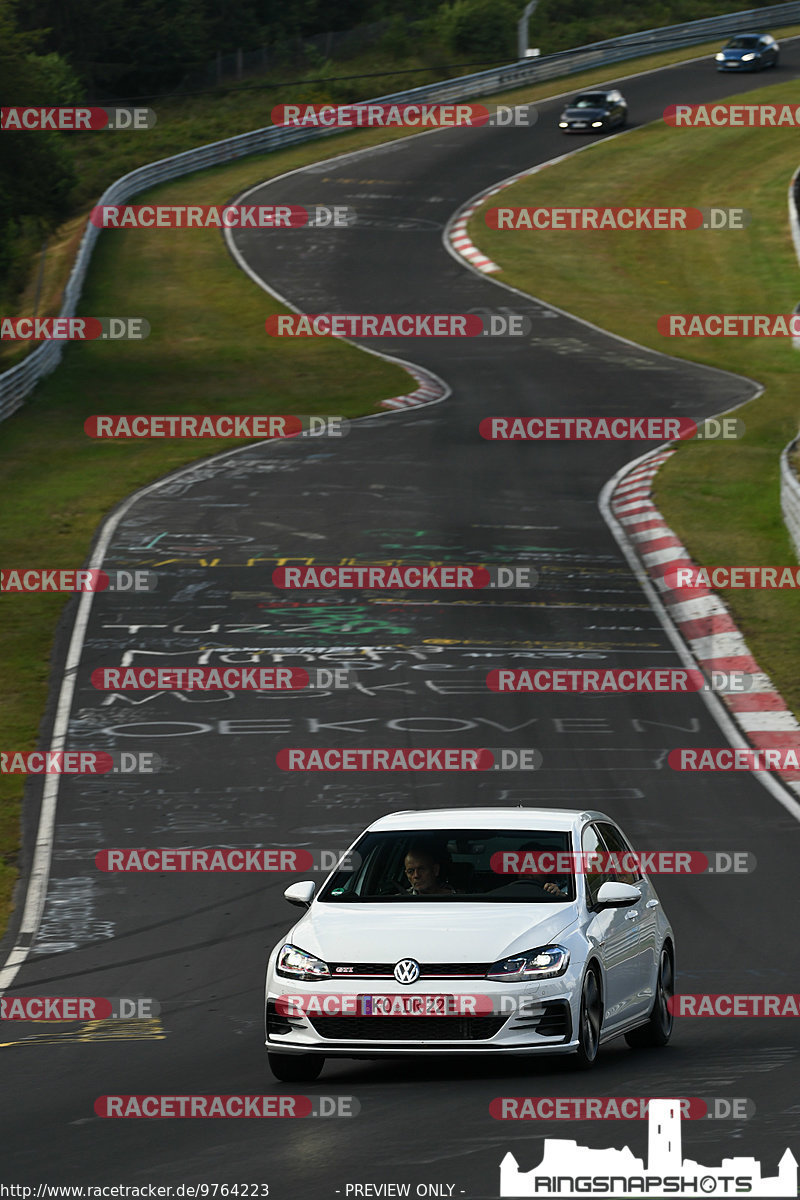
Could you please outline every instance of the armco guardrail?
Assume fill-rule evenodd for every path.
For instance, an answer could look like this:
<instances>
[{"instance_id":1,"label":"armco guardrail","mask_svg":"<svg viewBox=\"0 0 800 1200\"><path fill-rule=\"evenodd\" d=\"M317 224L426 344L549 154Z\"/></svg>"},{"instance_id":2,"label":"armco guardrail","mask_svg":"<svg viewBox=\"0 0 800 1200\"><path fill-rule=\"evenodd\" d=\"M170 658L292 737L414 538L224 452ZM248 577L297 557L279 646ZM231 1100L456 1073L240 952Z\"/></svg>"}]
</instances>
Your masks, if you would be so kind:
<instances>
[{"instance_id":1,"label":"armco guardrail","mask_svg":"<svg viewBox=\"0 0 800 1200\"><path fill-rule=\"evenodd\" d=\"M453 102L492 94L653 53L682 48L742 31L800 21L800 0L642 32L542 57L533 58L490 70L372 99L369 103ZM124 201L156 185L230 160L336 134L337 130L308 129L271 126L200 147L138 168L114 182L96 203L107 206ZM0 421L14 413L39 381L59 364L65 342L47 342L38 347L16 366L0 375ZM88 222L63 298L60 317L74 317L91 254L100 230Z\"/></svg>"},{"instance_id":2,"label":"armco guardrail","mask_svg":"<svg viewBox=\"0 0 800 1200\"><path fill-rule=\"evenodd\" d=\"M797 557L800 561L800 482L791 464L790 459L800 439L796 438L782 451L780 463L780 498L784 521L793 543ZM798 209L800 182L800 167L791 178L788 194L789 224L796 255L800 263L800 220L798 214ZM793 342L795 348L800 348L800 339L794 337Z\"/></svg>"},{"instance_id":3,"label":"armco guardrail","mask_svg":"<svg viewBox=\"0 0 800 1200\"><path fill-rule=\"evenodd\" d=\"M785 448L781 455L780 466L781 481L780 485L781 499L781 506L785 523L794 546L796 556L800 559L800 484L790 461L791 456L796 448L800 439L796 438Z\"/></svg>"}]
</instances>

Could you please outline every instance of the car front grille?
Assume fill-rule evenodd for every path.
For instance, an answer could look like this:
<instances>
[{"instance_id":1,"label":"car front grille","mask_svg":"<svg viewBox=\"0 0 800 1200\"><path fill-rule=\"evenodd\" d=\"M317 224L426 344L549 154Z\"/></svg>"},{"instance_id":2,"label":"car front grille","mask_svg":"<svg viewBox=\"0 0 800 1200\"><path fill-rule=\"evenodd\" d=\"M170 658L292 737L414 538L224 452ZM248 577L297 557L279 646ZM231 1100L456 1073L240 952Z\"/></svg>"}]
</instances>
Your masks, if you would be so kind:
<instances>
[{"instance_id":1,"label":"car front grille","mask_svg":"<svg viewBox=\"0 0 800 1200\"><path fill-rule=\"evenodd\" d=\"M420 963L420 979L443 978L484 978L492 963ZM332 978L362 978L373 977L394 978L395 962L390 963L329 963Z\"/></svg>"},{"instance_id":2,"label":"car front grille","mask_svg":"<svg viewBox=\"0 0 800 1200\"><path fill-rule=\"evenodd\" d=\"M346 1041L413 1041L422 1040L445 1041L473 1041L489 1039L497 1033L507 1020L502 1014L478 1017L393 1017L389 1016L362 1018L353 1016L313 1017L308 1018L314 1029L321 1037Z\"/></svg>"}]
</instances>

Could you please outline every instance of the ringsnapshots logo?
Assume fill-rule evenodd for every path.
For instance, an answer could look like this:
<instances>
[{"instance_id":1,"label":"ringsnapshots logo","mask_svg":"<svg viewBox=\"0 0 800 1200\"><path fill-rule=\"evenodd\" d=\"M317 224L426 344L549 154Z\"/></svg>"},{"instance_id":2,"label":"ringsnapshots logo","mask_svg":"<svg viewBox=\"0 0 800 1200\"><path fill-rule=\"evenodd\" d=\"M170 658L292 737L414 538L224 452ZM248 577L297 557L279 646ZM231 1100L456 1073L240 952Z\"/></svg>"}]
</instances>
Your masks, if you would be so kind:
<instances>
[{"instance_id":1,"label":"ringsnapshots logo","mask_svg":"<svg viewBox=\"0 0 800 1200\"><path fill-rule=\"evenodd\" d=\"M797 1197L797 1160L788 1148L780 1159L777 1176L763 1176L760 1162L753 1157L726 1158L720 1166L706 1167L693 1160L683 1158L681 1129L682 1101L678 1098L651 1098L648 1111L648 1161L634 1156L629 1149L595 1149L578 1145L575 1140L544 1138L542 1159L538 1167L522 1172L515 1156L509 1151L500 1164L500 1197L576 1198L591 1195L631 1195L661 1198L674 1195L695 1198L741 1194L760 1197Z\"/></svg>"}]
</instances>

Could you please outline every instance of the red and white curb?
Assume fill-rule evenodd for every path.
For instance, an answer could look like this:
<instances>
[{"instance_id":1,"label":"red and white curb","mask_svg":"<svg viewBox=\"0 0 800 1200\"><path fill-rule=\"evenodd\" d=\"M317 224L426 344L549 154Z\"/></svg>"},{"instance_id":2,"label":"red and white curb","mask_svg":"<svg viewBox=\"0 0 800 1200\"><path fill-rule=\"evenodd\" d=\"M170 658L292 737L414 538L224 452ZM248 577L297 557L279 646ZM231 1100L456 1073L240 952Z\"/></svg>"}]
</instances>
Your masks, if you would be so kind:
<instances>
[{"instance_id":1,"label":"red and white curb","mask_svg":"<svg viewBox=\"0 0 800 1200\"><path fill-rule=\"evenodd\" d=\"M669 449L654 451L620 478L610 497L610 508L646 573L657 590L669 616L701 670L738 671L755 676L752 689L745 693L718 693L744 739L754 748L800 747L800 724L752 655L728 608L713 590L706 588L671 588L665 576L679 567L696 566L651 499L652 480L662 465L676 451ZM794 794L800 795L800 769L774 772Z\"/></svg>"},{"instance_id":2,"label":"red and white curb","mask_svg":"<svg viewBox=\"0 0 800 1200\"><path fill-rule=\"evenodd\" d=\"M470 203L468 207L460 211L448 231L448 241L453 250L480 271L488 274L497 272L502 269L483 253L471 240L467 232L468 222L472 216L488 197L495 194L509 184L505 183L480 196L480 198Z\"/></svg>"},{"instance_id":3,"label":"red and white curb","mask_svg":"<svg viewBox=\"0 0 800 1200\"><path fill-rule=\"evenodd\" d=\"M467 232L468 222L474 214L487 200L521 180L527 178L588 148L588 146L581 146L573 151L509 176L490 188L471 198L463 208L458 210L445 230L445 243L454 255L464 259L481 272L487 274L499 272L502 268L485 255L472 241Z\"/></svg>"},{"instance_id":4,"label":"red and white curb","mask_svg":"<svg viewBox=\"0 0 800 1200\"><path fill-rule=\"evenodd\" d=\"M404 364L405 368L418 383L418 387L411 393L386 399L380 401L380 407L394 410L412 408L439 400L448 394L448 387L441 381L418 368L412 368Z\"/></svg>"}]
</instances>

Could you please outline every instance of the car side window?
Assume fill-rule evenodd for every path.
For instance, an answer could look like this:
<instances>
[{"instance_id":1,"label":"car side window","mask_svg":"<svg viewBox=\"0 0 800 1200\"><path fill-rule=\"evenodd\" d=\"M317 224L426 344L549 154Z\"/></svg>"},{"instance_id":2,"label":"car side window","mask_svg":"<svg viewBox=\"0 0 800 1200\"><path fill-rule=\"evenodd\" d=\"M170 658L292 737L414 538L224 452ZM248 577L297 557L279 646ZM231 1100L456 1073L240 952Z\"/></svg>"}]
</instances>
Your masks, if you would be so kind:
<instances>
[{"instance_id":1,"label":"car side window","mask_svg":"<svg viewBox=\"0 0 800 1200\"><path fill-rule=\"evenodd\" d=\"M606 848L600 837L596 826L588 824L582 832L581 841L581 849L584 854L606 854ZM611 878L611 873L588 869L585 876L587 895L587 903L591 905L595 904L600 887Z\"/></svg>"},{"instance_id":2,"label":"car side window","mask_svg":"<svg viewBox=\"0 0 800 1200\"><path fill-rule=\"evenodd\" d=\"M614 825L604 822L599 824L598 828L607 848L610 853L620 855L632 853L632 849L620 831ZM643 877L637 867L633 872L618 870L613 873L614 877L617 882L633 885Z\"/></svg>"}]
</instances>

